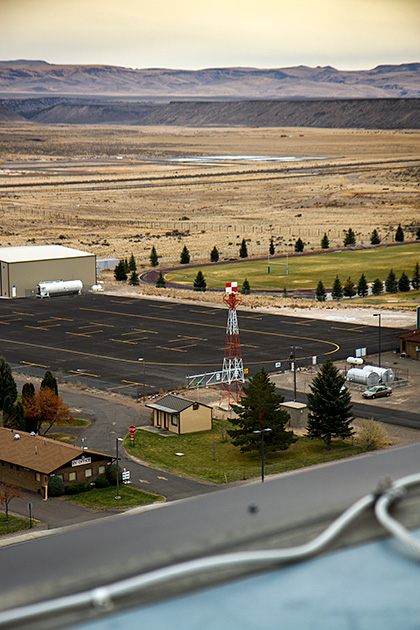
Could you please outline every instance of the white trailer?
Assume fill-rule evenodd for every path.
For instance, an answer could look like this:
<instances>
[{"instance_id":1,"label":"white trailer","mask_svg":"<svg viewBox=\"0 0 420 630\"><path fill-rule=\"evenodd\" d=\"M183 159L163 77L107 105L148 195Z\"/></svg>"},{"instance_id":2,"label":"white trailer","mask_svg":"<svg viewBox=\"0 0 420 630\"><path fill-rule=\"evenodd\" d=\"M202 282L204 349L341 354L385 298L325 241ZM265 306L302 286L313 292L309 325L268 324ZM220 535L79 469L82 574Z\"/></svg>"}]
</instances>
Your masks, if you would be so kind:
<instances>
[{"instance_id":1,"label":"white trailer","mask_svg":"<svg viewBox=\"0 0 420 630\"><path fill-rule=\"evenodd\" d=\"M66 281L60 280L58 281L54 281L42 282L38 283L37 288L37 297L41 298L61 295L76 294L80 294L83 288L83 284L81 280L70 280Z\"/></svg>"}]
</instances>

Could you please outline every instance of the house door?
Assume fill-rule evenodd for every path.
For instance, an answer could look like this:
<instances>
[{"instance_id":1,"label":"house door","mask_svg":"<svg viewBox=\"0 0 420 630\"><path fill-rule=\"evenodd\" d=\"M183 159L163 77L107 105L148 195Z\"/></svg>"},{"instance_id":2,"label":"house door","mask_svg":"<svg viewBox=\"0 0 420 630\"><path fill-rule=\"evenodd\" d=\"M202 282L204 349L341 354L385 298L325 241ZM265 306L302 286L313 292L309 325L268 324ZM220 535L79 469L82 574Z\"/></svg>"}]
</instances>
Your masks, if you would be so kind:
<instances>
[{"instance_id":1,"label":"house door","mask_svg":"<svg viewBox=\"0 0 420 630\"><path fill-rule=\"evenodd\" d=\"M164 429L167 430L169 429L169 414L165 412L164 415Z\"/></svg>"}]
</instances>

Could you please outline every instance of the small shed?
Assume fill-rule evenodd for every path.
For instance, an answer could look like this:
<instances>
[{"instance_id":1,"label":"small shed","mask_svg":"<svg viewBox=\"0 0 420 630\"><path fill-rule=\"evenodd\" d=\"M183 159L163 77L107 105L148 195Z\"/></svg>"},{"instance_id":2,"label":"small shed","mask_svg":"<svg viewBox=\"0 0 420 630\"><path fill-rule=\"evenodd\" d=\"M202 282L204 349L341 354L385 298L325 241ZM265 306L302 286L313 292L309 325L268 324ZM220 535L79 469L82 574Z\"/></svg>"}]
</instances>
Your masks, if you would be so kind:
<instances>
[{"instance_id":1,"label":"small shed","mask_svg":"<svg viewBox=\"0 0 420 630\"><path fill-rule=\"evenodd\" d=\"M287 411L290 417L288 424L289 427L294 428L306 428L308 423L308 412L307 405L299 402L293 401L288 401L280 404L281 409Z\"/></svg>"},{"instance_id":2,"label":"small shed","mask_svg":"<svg viewBox=\"0 0 420 630\"><path fill-rule=\"evenodd\" d=\"M420 328L417 328L416 330L404 333L399 335L400 341L400 350L401 354L405 354L406 356L415 360L420 360Z\"/></svg>"},{"instance_id":3,"label":"small shed","mask_svg":"<svg viewBox=\"0 0 420 630\"><path fill-rule=\"evenodd\" d=\"M60 442L49 438L7 428L0 427L0 482L8 483L27 490L39 492L47 499L48 480L50 476L60 476L65 485L86 482L93 482L98 477L105 477L107 468L114 459L106 454Z\"/></svg>"},{"instance_id":4,"label":"small shed","mask_svg":"<svg viewBox=\"0 0 420 630\"><path fill-rule=\"evenodd\" d=\"M212 429L212 407L199 402L186 399L172 394L168 394L154 403L150 403L145 405L153 410L152 422L154 427L176 434L182 434L210 430Z\"/></svg>"}]
</instances>

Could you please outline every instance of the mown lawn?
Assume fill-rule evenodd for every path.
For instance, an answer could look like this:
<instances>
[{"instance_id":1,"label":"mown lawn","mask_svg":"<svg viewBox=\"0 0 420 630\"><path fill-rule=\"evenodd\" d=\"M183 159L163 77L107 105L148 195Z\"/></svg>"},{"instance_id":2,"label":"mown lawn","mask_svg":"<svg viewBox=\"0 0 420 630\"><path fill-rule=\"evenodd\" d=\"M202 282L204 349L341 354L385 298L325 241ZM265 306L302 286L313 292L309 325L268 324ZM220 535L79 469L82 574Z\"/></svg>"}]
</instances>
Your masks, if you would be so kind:
<instances>
[{"instance_id":1,"label":"mown lawn","mask_svg":"<svg viewBox=\"0 0 420 630\"><path fill-rule=\"evenodd\" d=\"M85 507L99 509L105 509L126 508L151 504L164 501L164 497L149 493L144 492L123 484L119 484L119 493L121 499L115 499L116 493L116 486L111 486L107 488L103 488L99 489L95 488L87 492L80 493L75 495L69 495L64 497L65 500Z\"/></svg>"},{"instance_id":2,"label":"mown lawn","mask_svg":"<svg viewBox=\"0 0 420 630\"><path fill-rule=\"evenodd\" d=\"M343 285L349 276L356 285L363 272L369 283L378 278L384 282L392 267L398 279L403 271L411 278L417 261L420 261L420 242L395 247L375 248L363 250L343 250L339 252L318 253L308 256L302 255L289 257L288 262L289 272L286 276L286 258L270 258L270 274L267 273L267 260L259 261L248 261L223 265L206 266L201 268L206 280L208 287L223 288L226 281L237 281L240 288L245 278L250 282L251 290L264 289L285 289L289 290L304 289L315 289L320 279L326 288L331 288L337 273ZM168 280L192 285L199 268L192 269L183 269L166 274Z\"/></svg>"},{"instance_id":3,"label":"mown lawn","mask_svg":"<svg viewBox=\"0 0 420 630\"><path fill-rule=\"evenodd\" d=\"M261 469L260 452L255 452L242 454L225 436L227 422L215 420L213 430L178 436L160 436L144 430L137 430L133 446L127 436L123 444L128 452L151 465L182 475L203 479L218 483L259 476ZM266 472L267 474L318 463L329 460L353 455L363 450L358 446L353 446L351 441L334 441L331 452L326 452L326 444L322 441L302 437L287 450L274 453L265 453Z\"/></svg>"},{"instance_id":4,"label":"mown lawn","mask_svg":"<svg viewBox=\"0 0 420 630\"><path fill-rule=\"evenodd\" d=\"M9 515L9 523L6 522L6 516L4 513L0 513L0 536L10 533L19 531L24 530L30 529L30 522L29 518L25 518L13 516Z\"/></svg>"}]
</instances>

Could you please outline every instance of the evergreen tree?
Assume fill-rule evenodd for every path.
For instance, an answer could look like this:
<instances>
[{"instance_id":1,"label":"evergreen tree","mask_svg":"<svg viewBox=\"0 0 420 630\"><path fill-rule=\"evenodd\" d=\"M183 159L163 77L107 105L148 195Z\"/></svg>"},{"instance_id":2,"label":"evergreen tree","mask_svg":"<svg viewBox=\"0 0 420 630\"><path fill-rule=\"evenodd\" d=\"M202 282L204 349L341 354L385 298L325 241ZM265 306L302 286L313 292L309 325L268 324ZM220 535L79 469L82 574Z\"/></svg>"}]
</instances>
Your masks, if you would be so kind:
<instances>
[{"instance_id":1,"label":"evergreen tree","mask_svg":"<svg viewBox=\"0 0 420 630\"><path fill-rule=\"evenodd\" d=\"M330 450L332 438L347 438L354 435L350 425L353 419L352 414L351 395L347 388L343 388L346 379L333 364L329 359L322 366L319 372L310 385L311 392L307 394L308 416L308 437L316 439L323 439Z\"/></svg>"},{"instance_id":2,"label":"evergreen tree","mask_svg":"<svg viewBox=\"0 0 420 630\"><path fill-rule=\"evenodd\" d=\"M386 292L391 293L397 293L398 289L398 283L396 279L396 276L392 269L391 269L385 281L385 286Z\"/></svg>"},{"instance_id":3,"label":"evergreen tree","mask_svg":"<svg viewBox=\"0 0 420 630\"><path fill-rule=\"evenodd\" d=\"M134 272L137 271L137 267L135 259L133 253L132 253L129 260L128 265L128 271Z\"/></svg>"},{"instance_id":4,"label":"evergreen tree","mask_svg":"<svg viewBox=\"0 0 420 630\"><path fill-rule=\"evenodd\" d=\"M299 237L296 241L294 246L295 252L299 253L304 251L304 244L301 238Z\"/></svg>"},{"instance_id":5,"label":"evergreen tree","mask_svg":"<svg viewBox=\"0 0 420 630\"><path fill-rule=\"evenodd\" d=\"M35 392L35 388L33 384L34 383L28 382L24 384L22 388L22 398L23 400L28 399L34 396Z\"/></svg>"},{"instance_id":6,"label":"evergreen tree","mask_svg":"<svg viewBox=\"0 0 420 630\"><path fill-rule=\"evenodd\" d=\"M218 250L216 246L215 245L211 251L210 256L211 263L212 262L218 262L219 260L219 254Z\"/></svg>"},{"instance_id":7,"label":"evergreen tree","mask_svg":"<svg viewBox=\"0 0 420 630\"><path fill-rule=\"evenodd\" d=\"M372 284L372 295L378 296L379 295L383 292L383 284L381 280L377 278L377 279L374 280Z\"/></svg>"},{"instance_id":8,"label":"evergreen tree","mask_svg":"<svg viewBox=\"0 0 420 630\"><path fill-rule=\"evenodd\" d=\"M3 426L16 430L25 430L26 426L25 420L24 409L22 403L18 400L14 405L9 396L4 399L3 412Z\"/></svg>"},{"instance_id":9,"label":"evergreen tree","mask_svg":"<svg viewBox=\"0 0 420 630\"><path fill-rule=\"evenodd\" d=\"M322 280L319 280L316 290L315 294L316 298L317 301L321 301L322 302L326 300L326 292Z\"/></svg>"},{"instance_id":10,"label":"evergreen tree","mask_svg":"<svg viewBox=\"0 0 420 630\"><path fill-rule=\"evenodd\" d=\"M404 240L404 233L402 229L401 224L399 224L395 234L395 241L398 242L403 242Z\"/></svg>"},{"instance_id":11,"label":"evergreen tree","mask_svg":"<svg viewBox=\"0 0 420 630\"><path fill-rule=\"evenodd\" d=\"M287 298L288 296L287 288L285 286L283 289L283 295L282 293L283 298Z\"/></svg>"},{"instance_id":12,"label":"evergreen tree","mask_svg":"<svg viewBox=\"0 0 420 630\"><path fill-rule=\"evenodd\" d=\"M274 243L273 241L273 237L270 238L269 249L269 253L271 256L274 255L275 251Z\"/></svg>"},{"instance_id":13,"label":"evergreen tree","mask_svg":"<svg viewBox=\"0 0 420 630\"><path fill-rule=\"evenodd\" d=\"M356 241L355 235L352 229L350 227L349 229L345 234L344 240L343 242L344 246L353 245L357 242Z\"/></svg>"},{"instance_id":14,"label":"evergreen tree","mask_svg":"<svg viewBox=\"0 0 420 630\"><path fill-rule=\"evenodd\" d=\"M292 431L288 431L284 428L289 420L289 414L280 408L280 404L285 400L283 396L275 392L275 384L270 381L267 373L264 368L249 379L248 385L244 386L239 405L230 405L238 417L227 419L233 427L228 432L233 444L239 447L242 453L255 450L259 450L261 442L261 436L252 432L271 427L271 431L265 435L265 447L268 452L286 449L297 440Z\"/></svg>"},{"instance_id":15,"label":"evergreen tree","mask_svg":"<svg viewBox=\"0 0 420 630\"><path fill-rule=\"evenodd\" d=\"M44 376L40 386L42 388L47 388L54 392L57 397L58 394L58 390L57 381L56 379L51 372L52 371L47 370Z\"/></svg>"},{"instance_id":16,"label":"evergreen tree","mask_svg":"<svg viewBox=\"0 0 420 630\"><path fill-rule=\"evenodd\" d=\"M410 291L410 281L408 277L405 273L403 271L398 281L398 291L401 292L406 292Z\"/></svg>"},{"instance_id":17,"label":"evergreen tree","mask_svg":"<svg viewBox=\"0 0 420 630\"><path fill-rule=\"evenodd\" d=\"M139 277L136 271L133 270L130 276L129 281L129 285L132 286L139 286Z\"/></svg>"},{"instance_id":18,"label":"evergreen tree","mask_svg":"<svg viewBox=\"0 0 420 630\"><path fill-rule=\"evenodd\" d=\"M249 282L246 277L242 285L241 292L244 295L248 295L252 292L251 291Z\"/></svg>"},{"instance_id":19,"label":"evergreen tree","mask_svg":"<svg viewBox=\"0 0 420 630\"><path fill-rule=\"evenodd\" d=\"M420 240L420 226L416 231L416 240Z\"/></svg>"},{"instance_id":20,"label":"evergreen tree","mask_svg":"<svg viewBox=\"0 0 420 630\"><path fill-rule=\"evenodd\" d=\"M345 283L343 289L343 293L345 297L352 298L355 294L356 296L356 291L355 286L350 276L348 278Z\"/></svg>"},{"instance_id":21,"label":"evergreen tree","mask_svg":"<svg viewBox=\"0 0 420 630\"><path fill-rule=\"evenodd\" d=\"M328 237L326 233L325 232L321 240L321 248L326 249L330 248L329 247L329 241Z\"/></svg>"},{"instance_id":22,"label":"evergreen tree","mask_svg":"<svg viewBox=\"0 0 420 630\"><path fill-rule=\"evenodd\" d=\"M371 234L370 241L371 244L374 245L380 244L381 240L378 233L376 229L374 229Z\"/></svg>"},{"instance_id":23,"label":"evergreen tree","mask_svg":"<svg viewBox=\"0 0 420 630\"><path fill-rule=\"evenodd\" d=\"M164 277L162 274L162 272L161 271L155 285L158 288L166 288L166 282Z\"/></svg>"},{"instance_id":24,"label":"evergreen tree","mask_svg":"<svg viewBox=\"0 0 420 630\"><path fill-rule=\"evenodd\" d=\"M419 262L417 262L414 269L413 276L411 282L413 288L415 289L419 289L420 287L420 269Z\"/></svg>"},{"instance_id":25,"label":"evergreen tree","mask_svg":"<svg viewBox=\"0 0 420 630\"><path fill-rule=\"evenodd\" d=\"M128 275L129 268L129 264L127 258L125 258L124 261L124 269L127 275Z\"/></svg>"},{"instance_id":26,"label":"evergreen tree","mask_svg":"<svg viewBox=\"0 0 420 630\"><path fill-rule=\"evenodd\" d=\"M123 281L127 280L127 273L125 267L125 263L123 259L121 259L114 269L114 276L115 280L119 281Z\"/></svg>"},{"instance_id":27,"label":"evergreen tree","mask_svg":"<svg viewBox=\"0 0 420 630\"><path fill-rule=\"evenodd\" d=\"M244 238L243 237L241 244L239 252L239 256L242 258L244 258L248 257L248 252L246 242Z\"/></svg>"},{"instance_id":28,"label":"evergreen tree","mask_svg":"<svg viewBox=\"0 0 420 630\"><path fill-rule=\"evenodd\" d=\"M206 281L204 276L201 270L199 270L194 281L193 286L195 291L206 291Z\"/></svg>"},{"instance_id":29,"label":"evergreen tree","mask_svg":"<svg viewBox=\"0 0 420 630\"><path fill-rule=\"evenodd\" d=\"M337 300L343 297L343 290L341 282L339 279L338 275L337 275L333 283L333 285L331 295L332 299L336 299Z\"/></svg>"},{"instance_id":30,"label":"evergreen tree","mask_svg":"<svg viewBox=\"0 0 420 630\"><path fill-rule=\"evenodd\" d=\"M150 263L152 267L155 267L159 265L158 256L156 251L155 246L152 246L150 254Z\"/></svg>"},{"instance_id":31,"label":"evergreen tree","mask_svg":"<svg viewBox=\"0 0 420 630\"><path fill-rule=\"evenodd\" d=\"M186 264L190 263L190 255L187 247L186 244L183 248L182 253L181 251L180 262L182 264Z\"/></svg>"},{"instance_id":32,"label":"evergreen tree","mask_svg":"<svg viewBox=\"0 0 420 630\"><path fill-rule=\"evenodd\" d=\"M0 357L0 409L3 409L4 400L8 395L13 405L17 398L17 389L16 384L12 375L11 369L9 365L3 357Z\"/></svg>"},{"instance_id":33,"label":"evergreen tree","mask_svg":"<svg viewBox=\"0 0 420 630\"><path fill-rule=\"evenodd\" d=\"M363 274L362 274L358 282L357 287L357 292L358 296L364 297L369 294L368 293L368 286L365 275Z\"/></svg>"}]
</instances>

